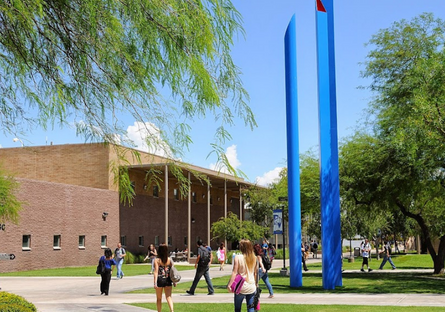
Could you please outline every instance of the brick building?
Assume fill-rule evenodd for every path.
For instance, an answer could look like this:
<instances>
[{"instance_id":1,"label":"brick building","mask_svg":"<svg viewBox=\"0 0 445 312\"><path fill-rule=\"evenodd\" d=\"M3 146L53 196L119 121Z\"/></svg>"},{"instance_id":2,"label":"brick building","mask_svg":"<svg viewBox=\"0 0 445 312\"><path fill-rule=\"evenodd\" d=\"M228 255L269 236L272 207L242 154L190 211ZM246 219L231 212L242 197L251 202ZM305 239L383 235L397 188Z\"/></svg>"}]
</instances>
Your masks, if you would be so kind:
<instances>
[{"instance_id":1,"label":"brick building","mask_svg":"<svg viewBox=\"0 0 445 312\"><path fill-rule=\"evenodd\" d=\"M1 246L0 253L12 253L17 257L12 261L0 261L0 272L59 267L93 265L106 247L114 248L119 241L134 254L145 254L151 243L157 244L167 242L172 250L176 248L182 250L189 246L192 252L196 249L195 242L199 237L216 249L219 241L213 240L210 231L211 224L231 211L243 219L244 215L241 188L251 185L240 178L187 164L174 164L171 160L140 151L140 160L132 154L133 150L113 145L106 145L97 143L13 148L0 148L0 161L4 169L12 173L20 184L17 196L23 203L19 224L6 223L4 229L0 231ZM123 158L136 194L132 205L121 203L114 173L119 160ZM191 183L191 187L185 196L180 192L178 180L172 172L180 170ZM155 171L159 183L151 181Z\"/></svg>"}]
</instances>

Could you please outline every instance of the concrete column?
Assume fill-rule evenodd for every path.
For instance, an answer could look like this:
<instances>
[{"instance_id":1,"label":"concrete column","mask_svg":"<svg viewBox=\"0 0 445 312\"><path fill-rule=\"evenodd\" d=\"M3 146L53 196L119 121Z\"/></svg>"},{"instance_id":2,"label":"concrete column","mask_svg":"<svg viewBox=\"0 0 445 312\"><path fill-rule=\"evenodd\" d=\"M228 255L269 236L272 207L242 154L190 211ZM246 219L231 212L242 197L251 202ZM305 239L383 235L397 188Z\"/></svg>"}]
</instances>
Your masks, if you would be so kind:
<instances>
[{"instance_id":1,"label":"concrete column","mask_svg":"<svg viewBox=\"0 0 445 312\"><path fill-rule=\"evenodd\" d=\"M168 165L165 165L165 207L165 239L164 243L168 244L168 236L169 230L168 225L169 221L168 214ZM163 241L159 242L162 243L162 242Z\"/></svg>"}]
</instances>

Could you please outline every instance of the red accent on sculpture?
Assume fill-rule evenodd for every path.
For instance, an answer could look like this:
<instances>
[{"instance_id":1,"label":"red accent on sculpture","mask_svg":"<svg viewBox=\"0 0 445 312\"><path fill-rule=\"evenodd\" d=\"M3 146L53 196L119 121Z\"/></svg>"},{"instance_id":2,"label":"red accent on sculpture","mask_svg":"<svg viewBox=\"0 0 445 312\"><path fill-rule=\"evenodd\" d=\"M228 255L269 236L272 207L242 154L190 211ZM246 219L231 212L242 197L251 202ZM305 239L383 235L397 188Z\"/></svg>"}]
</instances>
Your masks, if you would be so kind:
<instances>
[{"instance_id":1,"label":"red accent on sculpture","mask_svg":"<svg viewBox=\"0 0 445 312\"><path fill-rule=\"evenodd\" d=\"M317 0L317 11L326 12L326 10L321 0Z\"/></svg>"}]
</instances>

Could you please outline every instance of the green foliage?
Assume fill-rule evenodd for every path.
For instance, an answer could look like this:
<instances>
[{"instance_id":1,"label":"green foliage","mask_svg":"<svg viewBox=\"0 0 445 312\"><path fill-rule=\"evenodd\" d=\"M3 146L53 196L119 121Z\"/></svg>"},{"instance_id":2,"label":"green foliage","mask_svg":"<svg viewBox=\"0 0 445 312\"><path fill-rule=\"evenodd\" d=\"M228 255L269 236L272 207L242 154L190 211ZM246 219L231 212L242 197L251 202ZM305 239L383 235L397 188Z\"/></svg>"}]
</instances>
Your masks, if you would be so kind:
<instances>
[{"instance_id":1,"label":"green foliage","mask_svg":"<svg viewBox=\"0 0 445 312\"><path fill-rule=\"evenodd\" d=\"M230 55L234 37L243 33L242 18L230 0L179 1L175 0L154 1L138 0L109 1L93 0L51 1L37 0L0 1L0 30L2 37L0 44L0 130L22 136L36 126L47 127L75 125L78 133L90 142L106 142L132 147L136 145L127 134L127 125L120 119L124 115L130 115L137 124L150 151L163 151L170 159L179 159L192 141L190 123L197 118L215 117L215 140L211 145L219 163L226 167L233 174L237 173L229 163L221 146L230 136L227 130L238 118L251 128L256 127L254 116L247 103L249 98L240 78L240 72ZM123 171L119 173L123 181L115 184L121 186L122 201L130 203L134 195ZM122 164L117 161L116 171Z\"/></svg>"},{"instance_id":2,"label":"green foliage","mask_svg":"<svg viewBox=\"0 0 445 312\"><path fill-rule=\"evenodd\" d=\"M37 311L36 307L31 303L26 300L22 297L11 293L3 292L4 291L0 292L0 311L11 312L33 312Z\"/></svg>"},{"instance_id":3,"label":"green foliage","mask_svg":"<svg viewBox=\"0 0 445 312\"><path fill-rule=\"evenodd\" d=\"M237 215L229 211L227 218L221 218L216 222L212 224L211 230L215 238L226 239L233 242L238 241L244 238L253 241L257 240L263 237L264 233L268 232L269 228L258 225L251 221L246 220L240 221Z\"/></svg>"},{"instance_id":4,"label":"green foliage","mask_svg":"<svg viewBox=\"0 0 445 312\"><path fill-rule=\"evenodd\" d=\"M19 212L21 208L22 203L16 198L16 193L20 184L10 175L0 167L0 222L5 223L3 222L9 221L17 224L19 220Z\"/></svg>"},{"instance_id":5,"label":"green foliage","mask_svg":"<svg viewBox=\"0 0 445 312\"><path fill-rule=\"evenodd\" d=\"M422 234L423 240L434 262L435 273L443 272L445 260L445 220L436 217L445 214L445 167L444 163L445 147L445 128L442 117L445 110L445 36L445 23L431 14L423 14L408 21L404 20L394 23L391 27L379 31L369 42L372 48L368 55L363 76L371 80L369 88L376 93L371 108L372 129L367 134L357 133L342 149L344 160L342 178L343 195L357 205L361 205L377 218L368 230L370 234L386 220L388 230L389 225L400 228L406 233L412 233L411 225L407 222L395 224L389 221L392 216L398 216L397 211L416 222ZM439 250L434 249L433 240L440 239Z\"/></svg>"}]
</instances>

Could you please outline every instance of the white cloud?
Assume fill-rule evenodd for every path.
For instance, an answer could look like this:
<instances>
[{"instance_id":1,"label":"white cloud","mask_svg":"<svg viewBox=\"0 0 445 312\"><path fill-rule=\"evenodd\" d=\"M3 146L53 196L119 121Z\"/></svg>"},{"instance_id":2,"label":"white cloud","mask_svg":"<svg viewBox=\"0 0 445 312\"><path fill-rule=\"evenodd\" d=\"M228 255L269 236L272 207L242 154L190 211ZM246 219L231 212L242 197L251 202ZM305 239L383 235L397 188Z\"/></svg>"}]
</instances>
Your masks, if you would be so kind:
<instances>
[{"instance_id":1,"label":"white cloud","mask_svg":"<svg viewBox=\"0 0 445 312\"><path fill-rule=\"evenodd\" d=\"M166 143L162 138L160 134L160 130L153 123L147 122L144 123L140 122L134 122L134 125L127 127L127 135L130 140L135 144L137 149L149 153L164 157L172 158L173 156L171 151L169 147Z\"/></svg>"},{"instance_id":2,"label":"white cloud","mask_svg":"<svg viewBox=\"0 0 445 312\"><path fill-rule=\"evenodd\" d=\"M269 186L271 183L276 182L280 179L279 175L283 168L281 167L276 167L276 168L263 174L263 176L259 177L256 178L255 183L262 186Z\"/></svg>"},{"instance_id":3,"label":"white cloud","mask_svg":"<svg viewBox=\"0 0 445 312\"><path fill-rule=\"evenodd\" d=\"M226 150L225 154L230 164L235 170L239 168L241 164L241 163L238 159L237 152L236 148L238 147L235 145L230 145ZM209 165L210 169L222 172L223 173L228 173L228 169L221 163L213 163Z\"/></svg>"}]
</instances>

